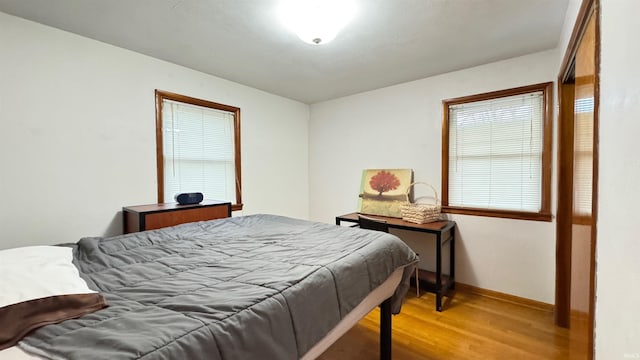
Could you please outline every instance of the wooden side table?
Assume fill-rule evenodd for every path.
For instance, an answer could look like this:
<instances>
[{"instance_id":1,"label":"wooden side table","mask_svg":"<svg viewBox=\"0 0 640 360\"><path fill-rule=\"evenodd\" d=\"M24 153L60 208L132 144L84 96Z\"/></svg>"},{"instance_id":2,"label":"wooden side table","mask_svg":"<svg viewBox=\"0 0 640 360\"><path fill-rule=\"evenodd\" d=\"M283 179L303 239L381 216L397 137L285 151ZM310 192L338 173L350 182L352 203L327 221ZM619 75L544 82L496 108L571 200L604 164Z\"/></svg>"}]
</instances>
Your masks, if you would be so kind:
<instances>
[{"instance_id":1,"label":"wooden side table","mask_svg":"<svg viewBox=\"0 0 640 360\"><path fill-rule=\"evenodd\" d=\"M231 203L212 200L205 200L199 204L189 205L180 205L177 203L164 203L134 206L123 207L123 229L125 234L129 233L149 230L172 226L184 223L217 219L222 218L226 218L231 216Z\"/></svg>"}]
</instances>

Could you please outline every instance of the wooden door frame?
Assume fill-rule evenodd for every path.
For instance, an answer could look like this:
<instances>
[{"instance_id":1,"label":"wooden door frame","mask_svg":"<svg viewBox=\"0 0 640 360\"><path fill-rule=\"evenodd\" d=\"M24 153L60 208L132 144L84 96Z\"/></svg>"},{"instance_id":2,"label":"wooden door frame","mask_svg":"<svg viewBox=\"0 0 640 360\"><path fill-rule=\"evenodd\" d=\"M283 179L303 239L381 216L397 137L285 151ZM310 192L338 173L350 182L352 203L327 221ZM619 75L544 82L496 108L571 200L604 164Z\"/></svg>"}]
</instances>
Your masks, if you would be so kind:
<instances>
[{"instance_id":1,"label":"wooden door frame","mask_svg":"<svg viewBox=\"0 0 640 360\"><path fill-rule=\"evenodd\" d=\"M574 96L566 94L574 89L570 86L575 58L579 42L591 17L595 16L595 49L594 108L593 177L590 262L590 272L591 284L589 290L589 347L591 351L588 358L593 358L594 341L595 287L595 268L598 197L598 163L599 153L598 149L600 80L600 55L601 51L600 36L600 0L583 0L573 31L569 44L565 53L558 79L558 97L560 105L558 124L558 196L556 234L556 312L555 320L557 325L568 327L570 322L571 252L571 229L566 223L568 210L572 212L573 175L570 176L571 182L561 175L567 170L561 167L567 163L567 147L573 146L573 108L567 104ZM567 129L571 126L571 136L567 137ZM570 192L566 192L569 185ZM574 155L571 155L571 163Z\"/></svg>"},{"instance_id":2,"label":"wooden door frame","mask_svg":"<svg viewBox=\"0 0 640 360\"><path fill-rule=\"evenodd\" d=\"M574 84L564 83L559 78L558 85L559 108L558 127L557 189L558 198L556 214L556 263L555 322L557 326L569 328L570 319L571 256L572 221L573 201L572 197L573 187L573 156L574 98Z\"/></svg>"}]
</instances>

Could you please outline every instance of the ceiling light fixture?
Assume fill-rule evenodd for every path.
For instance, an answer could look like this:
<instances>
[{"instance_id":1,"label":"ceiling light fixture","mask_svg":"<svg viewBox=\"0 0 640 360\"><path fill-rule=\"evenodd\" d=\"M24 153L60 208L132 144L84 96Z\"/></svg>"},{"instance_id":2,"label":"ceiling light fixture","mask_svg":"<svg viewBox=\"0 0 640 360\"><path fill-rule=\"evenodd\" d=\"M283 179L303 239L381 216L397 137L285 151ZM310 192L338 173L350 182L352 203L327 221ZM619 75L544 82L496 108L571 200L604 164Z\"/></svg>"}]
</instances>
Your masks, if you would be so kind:
<instances>
[{"instance_id":1,"label":"ceiling light fixture","mask_svg":"<svg viewBox=\"0 0 640 360\"><path fill-rule=\"evenodd\" d=\"M316 45L325 44L334 39L339 31L354 17L356 8L354 0L283 0L279 10L279 14L282 21L286 26L296 33L299 38L310 44Z\"/></svg>"}]
</instances>

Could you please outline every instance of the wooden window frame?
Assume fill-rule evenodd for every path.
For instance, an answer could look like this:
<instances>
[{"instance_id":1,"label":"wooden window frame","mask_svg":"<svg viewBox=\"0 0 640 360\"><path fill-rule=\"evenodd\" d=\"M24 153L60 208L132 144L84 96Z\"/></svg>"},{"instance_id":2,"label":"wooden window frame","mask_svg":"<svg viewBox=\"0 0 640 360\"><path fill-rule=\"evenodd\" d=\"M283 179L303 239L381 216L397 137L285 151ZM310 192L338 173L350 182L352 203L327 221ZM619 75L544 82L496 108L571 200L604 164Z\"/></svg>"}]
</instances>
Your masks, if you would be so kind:
<instances>
[{"instance_id":1,"label":"wooden window frame","mask_svg":"<svg viewBox=\"0 0 640 360\"><path fill-rule=\"evenodd\" d=\"M442 150L442 211L446 213L471 215L539 221L552 221L551 206L552 136L552 120L553 112L552 103L553 81L532 85L474 95L443 100ZM450 206L449 203L449 106L523 94L532 93L542 90L543 96L543 109L542 170L541 207L540 212L531 212Z\"/></svg>"},{"instance_id":2,"label":"wooden window frame","mask_svg":"<svg viewBox=\"0 0 640 360\"><path fill-rule=\"evenodd\" d=\"M234 132L235 178L235 189L236 197L235 202L232 206L232 211L242 210L243 206L242 199L241 183L240 122L240 108L232 106L209 101L169 92L155 89L156 107L156 143L158 198L158 203L162 203L167 199L164 199L164 172L163 149L162 114L163 99L170 100L183 103L229 112L234 114Z\"/></svg>"}]
</instances>

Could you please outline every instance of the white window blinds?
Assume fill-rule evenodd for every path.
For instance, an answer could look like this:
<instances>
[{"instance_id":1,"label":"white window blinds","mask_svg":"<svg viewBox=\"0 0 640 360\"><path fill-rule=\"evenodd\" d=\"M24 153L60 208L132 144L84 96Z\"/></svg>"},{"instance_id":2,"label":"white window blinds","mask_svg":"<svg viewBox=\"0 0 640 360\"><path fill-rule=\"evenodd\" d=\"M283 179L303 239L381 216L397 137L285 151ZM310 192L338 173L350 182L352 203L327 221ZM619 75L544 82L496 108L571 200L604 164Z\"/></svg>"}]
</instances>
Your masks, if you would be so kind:
<instances>
[{"instance_id":1,"label":"white window blinds","mask_svg":"<svg viewBox=\"0 0 640 360\"><path fill-rule=\"evenodd\" d=\"M164 201L172 201L176 193L189 192L203 192L205 199L225 200L235 204L235 192L234 113L163 99L162 112L164 183Z\"/></svg>"},{"instance_id":2,"label":"white window blinds","mask_svg":"<svg viewBox=\"0 0 640 360\"><path fill-rule=\"evenodd\" d=\"M449 106L448 206L460 207L533 212L541 212L542 200L542 162L544 119L544 95L542 91L529 93Z\"/></svg>"},{"instance_id":3,"label":"white window blinds","mask_svg":"<svg viewBox=\"0 0 640 360\"><path fill-rule=\"evenodd\" d=\"M573 200L573 207L574 215L586 216L590 216L592 211L593 167L593 160L594 118L593 114L594 110L594 97L576 99L575 103L574 132L574 162L573 185L574 189Z\"/></svg>"}]
</instances>

